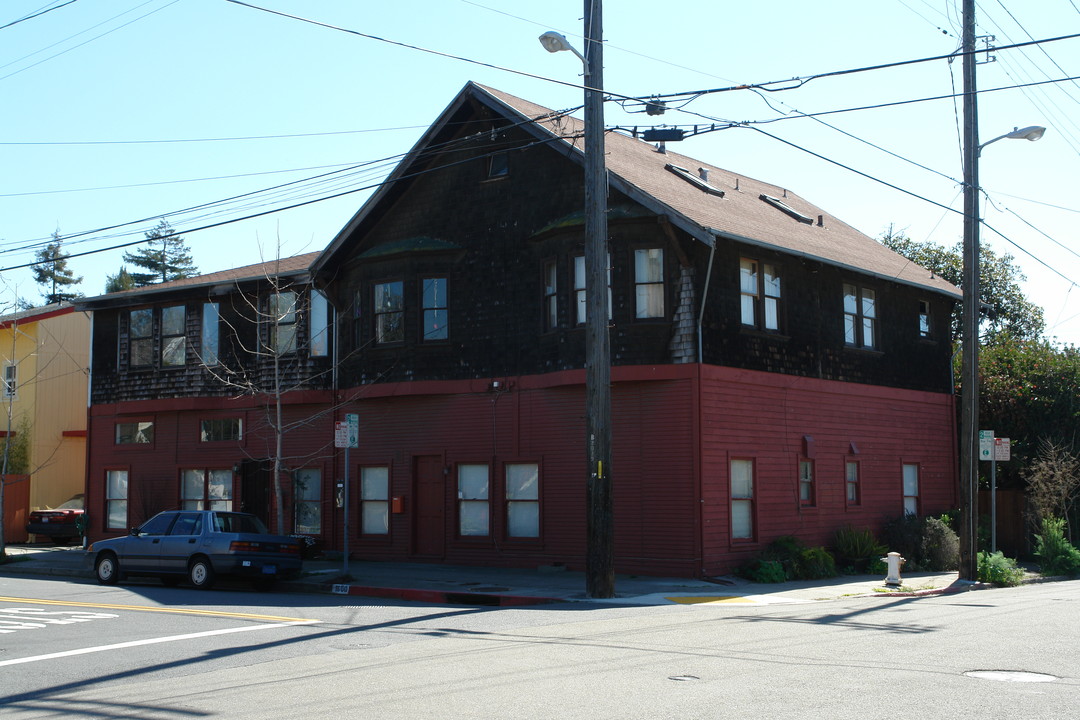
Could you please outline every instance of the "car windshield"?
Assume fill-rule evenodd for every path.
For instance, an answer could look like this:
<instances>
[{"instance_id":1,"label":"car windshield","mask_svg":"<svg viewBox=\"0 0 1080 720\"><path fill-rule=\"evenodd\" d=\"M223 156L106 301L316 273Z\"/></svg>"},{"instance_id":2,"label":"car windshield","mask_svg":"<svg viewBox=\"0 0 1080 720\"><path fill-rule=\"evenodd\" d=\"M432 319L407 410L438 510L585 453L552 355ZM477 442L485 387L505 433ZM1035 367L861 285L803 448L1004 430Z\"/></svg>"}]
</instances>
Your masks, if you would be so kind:
<instances>
[{"instance_id":1,"label":"car windshield","mask_svg":"<svg viewBox=\"0 0 1080 720\"><path fill-rule=\"evenodd\" d=\"M213 528L218 532L268 534L268 530L256 516L238 513L214 512Z\"/></svg>"}]
</instances>

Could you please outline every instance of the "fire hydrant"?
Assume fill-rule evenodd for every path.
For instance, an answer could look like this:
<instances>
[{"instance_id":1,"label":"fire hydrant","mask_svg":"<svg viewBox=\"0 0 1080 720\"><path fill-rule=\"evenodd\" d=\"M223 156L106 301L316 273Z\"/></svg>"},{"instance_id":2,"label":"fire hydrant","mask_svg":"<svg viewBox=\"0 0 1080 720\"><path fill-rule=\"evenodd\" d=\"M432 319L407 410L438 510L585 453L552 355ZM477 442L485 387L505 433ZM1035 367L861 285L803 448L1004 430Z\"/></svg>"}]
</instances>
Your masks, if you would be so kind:
<instances>
[{"instance_id":1,"label":"fire hydrant","mask_svg":"<svg viewBox=\"0 0 1080 720\"><path fill-rule=\"evenodd\" d=\"M905 560L898 552L893 551L888 553L886 558L881 559L887 563L887 576L885 580L885 585L891 587L900 587L902 583L900 575L900 569Z\"/></svg>"}]
</instances>

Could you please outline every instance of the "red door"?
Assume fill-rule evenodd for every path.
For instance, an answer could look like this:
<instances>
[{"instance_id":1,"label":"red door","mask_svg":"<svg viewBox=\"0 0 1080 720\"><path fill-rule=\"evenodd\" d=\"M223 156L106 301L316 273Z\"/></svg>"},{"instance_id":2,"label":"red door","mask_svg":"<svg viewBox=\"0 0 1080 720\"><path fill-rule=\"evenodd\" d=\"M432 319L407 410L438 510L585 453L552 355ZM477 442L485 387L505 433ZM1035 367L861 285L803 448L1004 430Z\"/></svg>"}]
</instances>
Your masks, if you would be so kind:
<instances>
[{"instance_id":1,"label":"red door","mask_svg":"<svg viewBox=\"0 0 1080 720\"><path fill-rule=\"evenodd\" d=\"M444 555L446 498L446 477L443 473L443 464L440 456L420 456L415 459L416 502L415 507L415 555L440 558Z\"/></svg>"}]
</instances>

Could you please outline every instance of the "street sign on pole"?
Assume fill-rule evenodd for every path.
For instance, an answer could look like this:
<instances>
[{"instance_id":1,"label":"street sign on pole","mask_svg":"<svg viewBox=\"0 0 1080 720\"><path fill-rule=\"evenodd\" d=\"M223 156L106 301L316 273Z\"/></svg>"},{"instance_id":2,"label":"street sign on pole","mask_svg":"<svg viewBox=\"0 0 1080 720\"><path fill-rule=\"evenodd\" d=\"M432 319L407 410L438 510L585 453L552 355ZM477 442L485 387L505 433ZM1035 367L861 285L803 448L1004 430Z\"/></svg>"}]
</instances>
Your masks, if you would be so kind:
<instances>
[{"instance_id":1,"label":"street sign on pole","mask_svg":"<svg viewBox=\"0 0 1080 720\"><path fill-rule=\"evenodd\" d=\"M354 448L359 448L359 418L358 414L345 414L345 421L348 429L347 440L348 444L345 447Z\"/></svg>"},{"instance_id":2,"label":"street sign on pole","mask_svg":"<svg viewBox=\"0 0 1080 720\"><path fill-rule=\"evenodd\" d=\"M993 459L994 437L994 430L979 430L979 460L989 461Z\"/></svg>"},{"instance_id":3,"label":"street sign on pole","mask_svg":"<svg viewBox=\"0 0 1080 720\"><path fill-rule=\"evenodd\" d=\"M1010 461L1011 457L1011 438L994 438L994 460L1000 462Z\"/></svg>"}]
</instances>

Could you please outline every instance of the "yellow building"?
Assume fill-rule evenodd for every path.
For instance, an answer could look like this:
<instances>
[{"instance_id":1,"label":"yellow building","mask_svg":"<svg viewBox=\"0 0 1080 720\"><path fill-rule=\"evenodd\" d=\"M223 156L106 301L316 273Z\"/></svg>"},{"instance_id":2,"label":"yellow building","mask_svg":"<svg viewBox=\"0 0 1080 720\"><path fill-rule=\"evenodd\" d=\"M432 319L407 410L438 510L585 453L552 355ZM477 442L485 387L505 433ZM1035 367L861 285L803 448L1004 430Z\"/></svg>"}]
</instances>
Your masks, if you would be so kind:
<instances>
[{"instance_id":1,"label":"yellow building","mask_svg":"<svg viewBox=\"0 0 1080 720\"><path fill-rule=\"evenodd\" d=\"M14 446L23 432L27 435L25 472L30 475L29 510L53 507L84 491L85 481L87 401L90 324L90 314L75 311L68 302L28 310L0 317L0 399L3 403L0 415L0 437L8 437Z\"/></svg>"}]
</instances>

